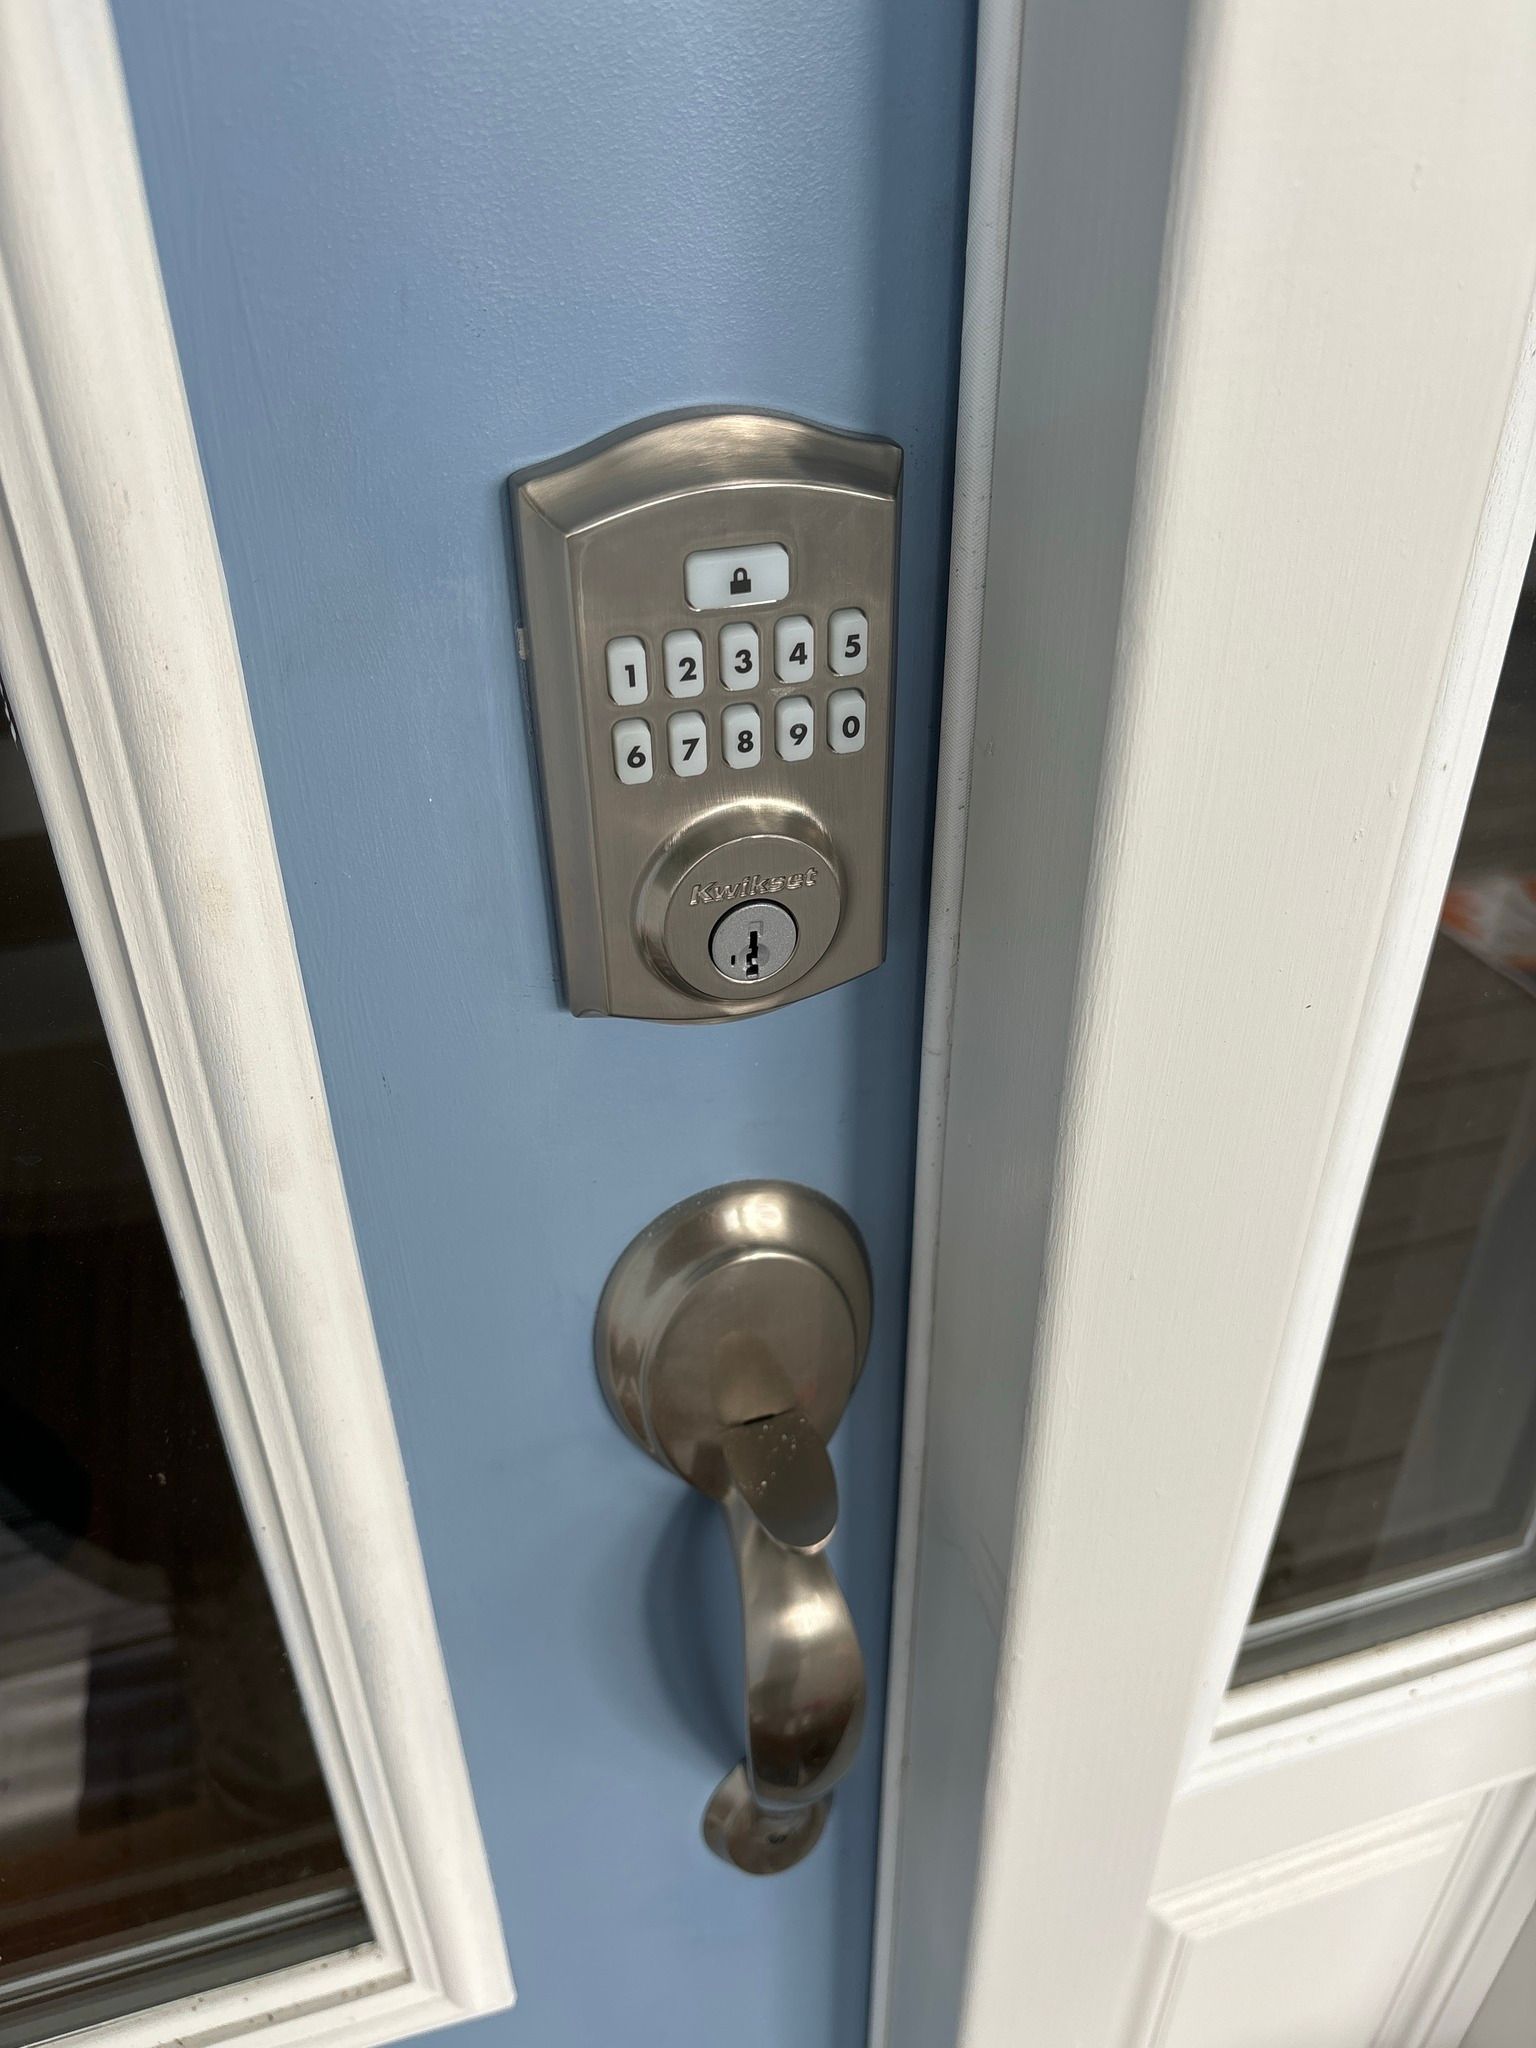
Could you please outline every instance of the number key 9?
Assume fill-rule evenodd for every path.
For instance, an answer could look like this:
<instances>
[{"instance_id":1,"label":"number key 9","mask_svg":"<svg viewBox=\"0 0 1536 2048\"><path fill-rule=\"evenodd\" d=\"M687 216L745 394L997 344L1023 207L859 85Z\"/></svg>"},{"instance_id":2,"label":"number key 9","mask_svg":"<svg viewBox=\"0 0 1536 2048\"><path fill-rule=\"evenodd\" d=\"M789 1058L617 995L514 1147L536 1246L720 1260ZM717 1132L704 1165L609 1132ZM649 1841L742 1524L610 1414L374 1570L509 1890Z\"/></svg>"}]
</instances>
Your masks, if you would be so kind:
<instances>
[{"instance_id":1,"label":"number key 9","mask_svg":"<svg viewBox=\"0 0 1536 2048\"><path fill-rule=\"evenodd\" d=\"M804 760L813 753L815 742L815 712L810 700L801 696L780 698L774 708L775 741L776 751L781 759L791 762Z\"/></svg>"}]
</instances>

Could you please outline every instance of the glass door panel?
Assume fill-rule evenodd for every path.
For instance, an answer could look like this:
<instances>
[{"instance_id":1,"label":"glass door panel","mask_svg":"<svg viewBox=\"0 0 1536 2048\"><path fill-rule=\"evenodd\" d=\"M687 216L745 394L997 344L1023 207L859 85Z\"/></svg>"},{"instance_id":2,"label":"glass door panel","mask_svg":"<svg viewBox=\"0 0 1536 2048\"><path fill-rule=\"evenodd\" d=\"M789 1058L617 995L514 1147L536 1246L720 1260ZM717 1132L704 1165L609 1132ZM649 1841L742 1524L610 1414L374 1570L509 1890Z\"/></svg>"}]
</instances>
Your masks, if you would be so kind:
<instances>
[{"instance_id":1,"label":"glass door panel","mask_svg":"<svg viewBox=\"0 0 1536 2048\"><path fill-rule=\"evenodd\" d=\"M23 754L0 721L0 1440L0 2048L368 1939L368 1930L213 1413L177 1281Z\"/></svg>"},{"instance_id":2,"label":"glass door panel","mask_svg":"<svg viewBox=\"0 0 1536 2048\"><path fill-rule=\"evenodd\" d=\"M1398 1636L1536 1593L1536 960L1536 577L1528 572L1423 989L1352 1245L1311 1416L1237 1671L1238 1683Z\"/></svg>"}]
</instances>

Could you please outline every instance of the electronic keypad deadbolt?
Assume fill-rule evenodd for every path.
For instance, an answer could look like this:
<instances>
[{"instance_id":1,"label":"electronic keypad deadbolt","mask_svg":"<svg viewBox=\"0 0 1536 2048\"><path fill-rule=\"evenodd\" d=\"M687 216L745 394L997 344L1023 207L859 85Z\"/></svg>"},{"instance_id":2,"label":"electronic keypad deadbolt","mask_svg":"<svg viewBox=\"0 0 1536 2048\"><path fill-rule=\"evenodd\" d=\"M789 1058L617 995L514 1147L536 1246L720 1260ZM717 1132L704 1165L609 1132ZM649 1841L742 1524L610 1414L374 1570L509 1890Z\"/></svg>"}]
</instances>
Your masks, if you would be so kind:
<instances>
[{"instance_id":1,"label":"electronic keypad deadbolt","mask_svg":"<svg viewBox=\"0 0 1536 2048\"><path fill-rule=\"evenodd\" d=\"M513 478L519 572L568 1004L579 1014L697 1020L746 1015L831 987L878 965L884 950L900 451L895 445L761 413L721 412L672 417L636 427Z\"/></svg>"}]
</instances>

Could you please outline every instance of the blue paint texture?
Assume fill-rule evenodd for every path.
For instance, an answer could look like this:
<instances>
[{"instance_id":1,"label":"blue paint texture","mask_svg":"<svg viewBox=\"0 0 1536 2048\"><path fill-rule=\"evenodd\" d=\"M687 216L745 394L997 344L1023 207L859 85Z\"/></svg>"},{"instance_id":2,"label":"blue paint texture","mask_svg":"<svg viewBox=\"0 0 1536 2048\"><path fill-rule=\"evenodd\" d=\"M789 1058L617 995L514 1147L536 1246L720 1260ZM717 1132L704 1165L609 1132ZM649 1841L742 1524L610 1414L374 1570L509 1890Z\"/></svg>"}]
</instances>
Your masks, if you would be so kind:
<instances>
[{"instance_id":1,"label":"blue paint texture","mask_svg":"<svg viewBox=\"0 0 1536 2048\"><path fill-rule=\"evenodd\" d=\"M932 0L117 0L116 14L167 288L221 544L308 993L452 1682L518 1978L520 2006L475 2028L511 2048L856 2048L865 2024L878 1770L873 1738L818 1853L786 1878L750 1882L709 1858L696 1832L704 1797L738 1752L730 1707L731 1593L711 1516L623 1441L602 1407L590 1363L590 1321L610 1261L656 1211L707 1184L750 1173L805 1179L845 1203L868 1236L877 1274L877 1328L869 1366L837 1445L846 1512L835 1550L877 1675L884 1658L897 1441L928 836L942 624L973 37L970 6ZM507 473L640 416L707 402L766 406L897 439L906 449L890 959L876 975L773 1016L708 1030L569 1018L557 1003L527 721L515 662L504 490Z\"/></svg>"}]
</instances>

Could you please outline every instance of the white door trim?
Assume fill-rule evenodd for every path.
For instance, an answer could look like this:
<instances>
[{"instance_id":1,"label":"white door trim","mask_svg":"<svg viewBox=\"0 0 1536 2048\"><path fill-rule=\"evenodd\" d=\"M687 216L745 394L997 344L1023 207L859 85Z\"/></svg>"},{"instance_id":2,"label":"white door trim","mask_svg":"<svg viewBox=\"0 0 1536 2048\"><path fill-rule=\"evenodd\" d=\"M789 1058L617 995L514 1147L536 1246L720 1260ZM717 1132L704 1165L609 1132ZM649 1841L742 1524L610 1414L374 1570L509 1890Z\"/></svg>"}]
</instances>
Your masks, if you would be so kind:
<instances>
[{"instance_id":1,"label":"white door trim","mask_svg":"<svg viewBox=\"0 0 1536 2048\"><path fill-rule=\"evenodd\" d=\"M213 528L165 306L107 0L0 9L0 657L220 1415L377 1943L70 2037L153 2048L260 2030L273 2043L331 2041L358 2048L507 2004L512 1996L499 1922L454 1719L293 944Z\"/></svg>"},{"instance_id":2,"label":"white door trim","mask_svg":"<svg viewBox=\"0 0 1536 2048\"><path fill-rule=\"evenodd\" d=\"M916 1511L926 1459L939 1233L970 789L981 666L993 452L999 392L1024 0L979 0L960 364L958 377L951 542L916 1128L913 1220L905 1361L899 1515L894 1561L869 2031L874 2048L888 2037L900 1830L897 1821L904 1785L920 1522Z\"/></svg>"},{"instance_id":3,"label":"white door trim","mask_svg":"<svg viewBox=\"0 0 1536 2048\"><path fill-rule=\"evenodd\" d=\"M1206 1748L1289 1477L1358 1204L1406 1034L1536 519L1536 378L1533 355L1536 27L1513 0L1448 11L1432 0L1290 3L1030 0L1021 51L978 706L966 784L966 845L921 1471L903 1490L905 1662L895 1668L878 2019L880 2048L1035 2039L1119 2048L1170 1802Z\"/></svg>"},{"instance_id":4,"label":"white door trim","mask_svg":"<svg viewBox=\"0 0 1536 2048\"><path fill-rule=\"evenodd\" d=\"M1536 1790L1531 1779L1531 1733L1536 1706L1536 1642L1528 1603L1230 1694L1219 1732L1180 1791L1158 1864L1135 2005L1140 2024L1130 2040L1155 2043L1187 1942L1191 1916L1204 1902L1247 1915L1264 1909L1263 1893L1297 1882L1299 1864L1318 1893L1347 1896L1350 1863L1384 1848L1412 1859L1443 1829L1455 1863L1377 2039L1399 2048L1457 2048L1508 1951L1536 1892ZM1205 1876L1236 1837L1242 1841L1247 1868L1211 1881ZM1250 1701L1274 1688L1289 1689L1281 1715L1278 1700ZM1412 1786L1403 1781L1404 1757L1412 1759Z\"/></svg>"}]
</instances>

